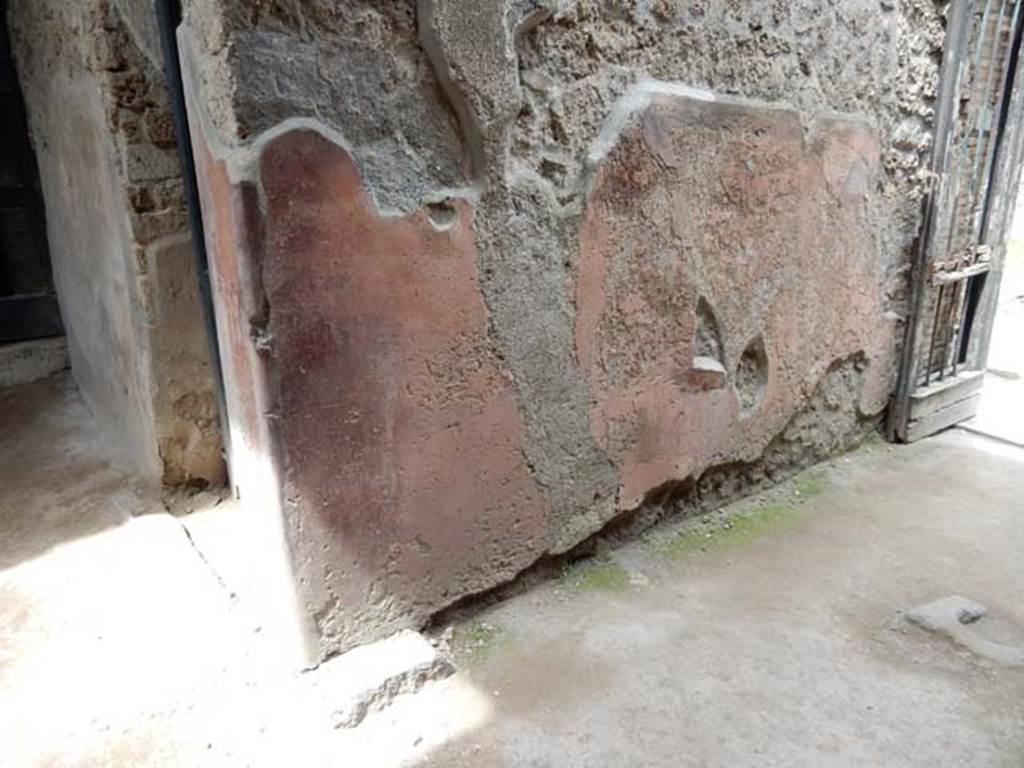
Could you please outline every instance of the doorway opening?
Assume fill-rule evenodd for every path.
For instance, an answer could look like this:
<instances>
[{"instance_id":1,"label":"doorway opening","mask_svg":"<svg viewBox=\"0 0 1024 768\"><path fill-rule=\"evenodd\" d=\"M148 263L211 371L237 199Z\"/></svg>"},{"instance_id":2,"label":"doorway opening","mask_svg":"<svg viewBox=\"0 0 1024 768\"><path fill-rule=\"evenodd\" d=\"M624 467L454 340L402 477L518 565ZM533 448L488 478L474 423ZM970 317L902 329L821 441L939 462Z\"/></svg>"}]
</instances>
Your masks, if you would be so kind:
<instances>
[{"instance_id":1,"label":"doorway opening","mask_svg":"<svg viewBox=\"0 0 1024 768\"><path fill-rule=\"evenodd\" d=\"M999 290L989 347L984 382L976 415L962 424L963 428L1024 447L1024 241L1024 196L1018 192L1017 203L1010 232L1007 238Z\"/></svg>"},{"instance_id":2,"label":"doorway opening","mask_svg":"<svg viewBox=\"0 0 1024 768\"><path fill-rule=\"evenodd\" d=\"M30 142L24 104L11 50L7 26L6 2L0 0L0 387L28 381L67 367L67 353L62 320L57 300L48 247L43 199L35 155Z\"/></svg>"}]
</instances>

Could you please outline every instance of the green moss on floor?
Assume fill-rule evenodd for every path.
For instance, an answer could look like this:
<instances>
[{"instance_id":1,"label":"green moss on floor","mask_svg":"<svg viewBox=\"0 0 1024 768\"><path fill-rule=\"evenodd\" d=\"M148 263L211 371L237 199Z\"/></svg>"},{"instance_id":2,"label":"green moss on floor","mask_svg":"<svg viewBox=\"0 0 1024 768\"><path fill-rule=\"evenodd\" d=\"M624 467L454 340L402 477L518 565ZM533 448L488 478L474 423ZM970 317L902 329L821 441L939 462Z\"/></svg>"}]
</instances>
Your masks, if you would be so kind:
<instances>
[{"instance_id":1,"label":"green moss on floor","mask_svg":"<svg viewBox=\"0 0 1024 768\"><path fill-rule=\"evenodd\" d=\"M735 547L747 545L784 523L802 516L803 511L798 503L775 502L759 505L750 513L739 514L716 524L703 524L685 528L657 542L657 549L664 556L673 560L684 559L701 553L720 550L727 547Z\"/></svg>"},{"instance_id":2,"label":"green moss on floor","mask_svg":"<svg viewBox=\"0 0 1024 768\"><path fill-rule=\"evenodd\" d=\"M657 551L669 560L682 560L704 553L745 546L774 530L801 518L806 514L805 502L822 494L829 488L824 470L813 468L797 475L787 484L774 491L768 500L751 505L735 514L724 518L711 517L665 536L652 537Z\"/></svg>"},{"instance_id":3,"label":"green moss on floor","mask_svg":"<svg viewBox=\"0 0 1024 768\"><path fill-rule=\"evenodd\" d=\"M451 639L449 645L452 654L458 661L471 663L478 662L488 657L505 638L505 633L498 627L485 621L472 621L453 626Z\"/></svg>"},{"instance_id":4,"label":"green moss on floor","mask_svg":"<svg viewBox=\"0 0 1024 768\"><path fill-rule=\"evenodd\" d=\"M564 571L564 576L571 586L582 591L595 591L616 592L628 590L630 586L630 578L628 572L614 560L606 556L597 556L569 567Z\"/></svg>"},{"instance_id":5,"label":"green moss on floor","mask_svg":"<svg viewBox=\"0 0 1024 768\"><path fill-rule=\"evenodd\" d=\"M803 499L812 498L819 495L825 491L827 487L827 482L824 474L821 470L812 468L804 471L795 476L792 481L794 495Z\"/></svg>"}]
</instances>

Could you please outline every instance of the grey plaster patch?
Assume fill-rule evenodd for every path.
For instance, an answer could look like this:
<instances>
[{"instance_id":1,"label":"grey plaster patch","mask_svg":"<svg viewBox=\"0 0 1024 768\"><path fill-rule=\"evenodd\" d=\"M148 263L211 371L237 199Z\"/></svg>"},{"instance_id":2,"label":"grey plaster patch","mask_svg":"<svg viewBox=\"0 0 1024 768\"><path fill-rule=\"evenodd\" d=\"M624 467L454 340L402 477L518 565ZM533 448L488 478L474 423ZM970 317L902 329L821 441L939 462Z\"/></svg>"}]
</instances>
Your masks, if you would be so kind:
<instances>
[{"instance_id":1,"label":"grey plaster patch","mask_svg":"<svg viewBox=\"0 0 1024 768\"><path fill-rule=\"evenodd\" d=\"M472 6L441 0L420 1L420 38L462 123L481 196L475 216L481 285L489 315L491 339L513 376L526 428L525 456L536 480L547 490L552 508L550 527L551 552L562 552L598 529L615 513L617 471L593 438L587 418L590 396L575 363L573 288L573 260L577 209L567 208L555 197L544 173L511 162L510 127L523 101L518 65L518 46L522 36L542 22L553 9L551 3L492 0Z\"/></svg>"},{"instance_id":2,"label":"grey plaster patch","mask_svg":"<svg viewBox=\"0 0 1024 768\"><path fill-rule=\"evenodd\" d=\"M205 105L206 136L230 150L252 144L299 117L309 121L353 155L371 198L383 212L409 213L436 190L464 187L469 179L467 152L456 115L438 95L437 79L419 44L411 11L402 2L385 7L346 1L328 12L311 6L292 17L273 8L264 13L224 12L212 19L193 9L178 33L182 48L193 63L193 88L203 96L194 102ZM215 20L230 27L231 44L216 46L196 24ZM302 23L303 33L289 26Z\"/></svg>"},{"instance_id":3,"label":"grey plaster patch","mask_svg":"<svg viewBox=\"0 0 1024 768\"><path fill-rule=\"evenodd\" d=\"M352 137L332 123L319 116L289 116L243 138L231 137L218 130L209 109L198 72L204 65L204 59L197 46L193 31L184 24L178 32L184 67L185 86L196 96L189 101L200 106L190 111L190 119L197 122L209 150L215 159L225 163L230 181L236 185L245 182L259 182L258 164L263 148L280 136L295 130L313 130L351 155L365 185L365 190L378 215L385 218L406 216L426 203L448 200L476 201L479 192L470 184L450 186L428 184L430 175L405 166L400 159L390 159L390 170L380 166L381 156L391 156L391 150L383 146L371 146L361 143L358 133ZM415 183L404 184L394 180L382 185L379 177L393 173L420 175ZM393 188L400 185L403 191L396 194Z\"/></svg>"},{"instance_id":4,"label":"grey plaster patch","mask_svg":"<svg viewBox=\"0 0 1024 768\"><path fill-rule=\"evenodd\" d=\"M490 166L502 156L508 128L522 104L522 78L519 72L517 45L523 35L552 14L555 4L549 0L479 0L469 3L452 0L417 0L418 28L421 45L432 63L439 82L461 123L474 178L485 180Z\"/></svg>"},{"instance_id":5,"label":"grey plaster patch","mask_svg":"<svg viewBox=\"0 0 1024 768\"><path fill-rule=\"evenodd\" d=\"M992 641L982 636L974 624L987 615L987 607L956 594L913 608L906 613L906 619L911 623L961 646L977 656L1002 666L1011 667L1024 666L1024 647Z\"/></svg>"},{"instance_id":6,"label":"grey plaster patch","mask_svg":"<svg viewBox=\"0 0 1024 768\"><path fill-rule=\"evenodd\" d=\"M600 528L614 514L617 504L618 471L593 438L588 417L592 399L576 362L573 295L573 272L574 232L549 205L544 187L521 177L517 186L497 188L485 194L476 217L482 288L489 314L492 338L513 376L526 428L526 456L535 477L547 490L551 504L550 540L552 553L563 552Z\"/></svg>"}]
</instances>

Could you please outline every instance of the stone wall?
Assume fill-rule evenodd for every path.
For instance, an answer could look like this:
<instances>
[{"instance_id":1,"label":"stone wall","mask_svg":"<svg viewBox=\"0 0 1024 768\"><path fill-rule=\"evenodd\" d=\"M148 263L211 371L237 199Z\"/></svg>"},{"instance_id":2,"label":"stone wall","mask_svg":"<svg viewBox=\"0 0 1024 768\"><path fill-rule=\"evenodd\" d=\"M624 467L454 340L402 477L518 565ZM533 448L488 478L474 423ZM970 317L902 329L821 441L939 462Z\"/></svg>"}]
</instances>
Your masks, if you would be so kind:
<instances>
[{"instance_id":1,"label":"stone wall","mask_svg":"<svg viewBox=\"0 0 1024 768\"><path fill-rule=\"evenodd\" d=\"M102 0L69 3L58 0L14 0L9 8L12 36L46 203L47 227L59 300L68 334L73 373L87 402L124 449L124 455L149 476L170 485L216 482L223 474L214 392L187 222L183 188L152 3Z\"/></svg>"},{"instance_id":2,"label":"stone wall","mask_svg":"<svg viewBox=\"0 0 1024 768\"><path fill-rule=\"evenodd\" d=\"M235 471L244 500L249 481L284 520L299 597L318 658L426 619L453 602L506 581L545 556L565 552L614 522L656 519L696 496L706 505L853 445L876 426L892 388L910 245L917 231L943 32L943 6L930 0L829 2L438 0L414 2L190 0L181 38L229 388Z\"/></svg>"}]
</instances>

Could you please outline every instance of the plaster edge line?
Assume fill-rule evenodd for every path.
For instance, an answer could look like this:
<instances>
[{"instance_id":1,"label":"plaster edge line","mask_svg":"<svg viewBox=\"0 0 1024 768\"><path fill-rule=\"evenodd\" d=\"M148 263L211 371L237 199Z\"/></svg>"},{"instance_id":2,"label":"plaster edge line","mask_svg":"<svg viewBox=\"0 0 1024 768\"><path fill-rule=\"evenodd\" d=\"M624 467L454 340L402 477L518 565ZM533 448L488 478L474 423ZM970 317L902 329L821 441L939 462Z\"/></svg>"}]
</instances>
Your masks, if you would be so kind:
<instances>
[{"instance_id":1,"label":"plaster edge line","mask_svg":"<svg viewBox=\"0 0 1024 768\"><path fill-rule=\"evenodd\" d=\"M618 143L622 134L633 119L650 105L655 96L666 95L685 97L708 103L724 101L721 97L709 90L692 87L679 82L659 80L647 77L642 77L632 85L613 104L604 123L586 154L584 160L584 169L581 187L585 198L590 198L598 166L610 153Z\"/></svg>"},{"instance_id":2,"label":"plaster edge line","mask_svg":"<svg viewBox=\"0 0 1024 768\"><path fill-rule=\"evenodd\" d=\"M382 219L401 218L412 214L429 204L453 200L462 200L476 206L482 193L477 183L456 187L439 187L420 196L415 206L407 209L382 205L372 187L364 182L365 176L357 153L350 142L340 130L316 117L302 116L290 117L246 139L232 142L226 141L213 122L205 99L199 97L204 88L197 80L193 66L183 66L183 72L187 73L187 89L194 96L188 118L194 120L212 157L225 165L229 181L233 186L245 182L254 182L259 186L258 159L265 146L282 135L298 130L310 130L342 149L350 156L359 176L363 189L375 212ZM201 60L194 46L194 36L187 24L182 24L177 32L182 55L189 65Z\"/></svg>"},{"instance_id":3,"label":"plaster edge line","mask_svg":"<svg viewBox=\"0 0 1024 768\"><path fill-rule=\"evenodd\" d=\"M784 100L770 101L760 98L728 93L718 93L705 88L690 86L679 81L668 81L642 76L632 88L645 91L651 98L659 95L685 97L709 103L716 103L728 106L738 106L753 107L776 112L791 112L798 116L802 125L809 127L827 120L839 120L856 123L872 130L876 127L871 119L864 114L845 112L829 108L824 108L812 111L801 110L788 101Z\"/></svg>"},{"instance_id":4,"label":"plaster edge line","mask_svg":"<svg viewBox=\"0 0 1024 768\"><path fill-rule=\"evenodd\" d=\"M817 134L822 123L832 120L839 120L860 125L873 133L877 142L880 138L877 127L870 119L863 115L828 109L808 113L797 108L786 101L773 102L732 94L719 94L707 89L690 86L678 81L666 81L648 77L641 77L614 103L603 125L586 154L584 165L583 193L585 197L590 197L597 168L614 148L632 119L648 107L657 96L683 97L702 102L733 106L755 107L776 112L791 112L803 128L805 144Z\"/></svg>"},{"instance_id":5,"label":"plaster edge line","mask_svg":"<svg viewBox=\"0 0 1024 768\"><path fill-rule=\"evenodd\" d=\"M486 158L484 148L483 133L466 94L456 83L452 73L451 65L436 30L435 21L435 0L416 0L416 25L417 37L425 55L433 69L442 93L455 114L461 128L468 155L470 176L477 195L481 195L486 182Z\"/></svg>"}]
</instances>

